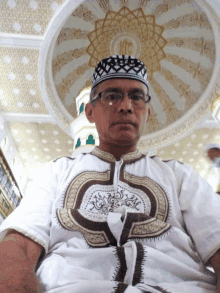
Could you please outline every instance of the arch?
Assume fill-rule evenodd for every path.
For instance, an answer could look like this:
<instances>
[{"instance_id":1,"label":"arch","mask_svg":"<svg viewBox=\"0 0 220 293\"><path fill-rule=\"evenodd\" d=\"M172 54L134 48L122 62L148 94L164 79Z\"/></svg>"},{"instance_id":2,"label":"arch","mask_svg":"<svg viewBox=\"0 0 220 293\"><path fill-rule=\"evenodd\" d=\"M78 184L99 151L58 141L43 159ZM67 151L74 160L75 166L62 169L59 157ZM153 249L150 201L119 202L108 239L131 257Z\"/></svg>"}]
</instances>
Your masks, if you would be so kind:
<instances>
[{"instance_id":1,"label":"arch","mask_svg":"<svg viewBox=\"0 0 220 293\"><path fill-rule=\"evenodd\" d=\"M79 110L79 114L81 114L84 110L84 105L85 107L84 103L82 103Z\"/></svg>"},{"instance_id":2,"label":"arch","mask_svg":"<svg viewBox=\"0 0 220 293\"><path fill-rule=\"evenodd\" d=\"M76 148L77 148L81 145L81 141L80 138L78 138L77 143L75 147Z\"/></svg>"},{"instance_id":3,"label":"arch","mask_svg":"<svg viewBox=\"0 0 220 293\"><path fill-rule=\"evenodd\" d=\"M95 144L95 140L93 136L93 135L90 134L87 140L86 139L86 144L90 144L94 145Z\"/></svg>"}]
</instances>

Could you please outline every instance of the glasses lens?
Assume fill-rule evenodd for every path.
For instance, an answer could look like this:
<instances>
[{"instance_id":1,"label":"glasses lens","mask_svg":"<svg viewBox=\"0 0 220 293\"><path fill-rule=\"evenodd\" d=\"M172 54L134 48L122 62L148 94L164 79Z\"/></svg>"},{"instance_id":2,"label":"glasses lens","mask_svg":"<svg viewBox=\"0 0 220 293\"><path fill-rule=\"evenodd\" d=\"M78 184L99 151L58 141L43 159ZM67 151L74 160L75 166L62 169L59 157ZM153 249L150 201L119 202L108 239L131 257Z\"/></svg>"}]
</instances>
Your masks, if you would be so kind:
<instances>
[{"instance_id":1,"label":"glasses lens","mask_svg":"<svg viewBox=\"0 0 220 293\"><path fill-rule=\"evenodd\" d=\"M122 93L108 92L101 92L100 95L102 103L106 105L110 105L115 104L121 101L122 101L124 95ZM150 100L150 96L142 94L143 93L136 93L132 94L129 94L129 97L133 105L134 106L138 108L142 108L146 106L146 102L147 104Z\"/></svg>"},{"instance_id":2,"label":"glasses lens","mask_svg":"<svg viewBox=\"0 0 220 293\"><path fill-rule=\"evenodd\" d=\"M101 98L101 100L106 104L110 104L108 103L114 104L121 100L122 98L122 94L118 93L110 92L103 92Z\"/></svg>"},{"instance_id":3,"label":"glasses lens","mask_svg":"<svg viewBox=\"0 0 220 293\"><path fill-rule=\"evenodd\" d=\"M143 94L139 94L135 93L136 94L132 94L131 93L130 98L133 104L134 105L138 107L144 107L146 102L145 97Z\"/></svg>"}]
</instances>

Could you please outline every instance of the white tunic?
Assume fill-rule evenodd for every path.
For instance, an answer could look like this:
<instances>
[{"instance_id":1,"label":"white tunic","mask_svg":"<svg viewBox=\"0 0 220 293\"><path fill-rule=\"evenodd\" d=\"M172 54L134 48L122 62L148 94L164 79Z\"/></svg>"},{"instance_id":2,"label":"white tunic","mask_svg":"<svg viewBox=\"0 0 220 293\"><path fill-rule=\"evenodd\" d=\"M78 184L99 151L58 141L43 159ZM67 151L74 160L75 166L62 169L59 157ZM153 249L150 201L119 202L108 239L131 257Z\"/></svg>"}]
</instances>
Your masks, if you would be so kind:
<instances>
[{"instance_id":1,"label":"white tunic","mask_svg":"<svg viewBox=\"0 0 220 293\"><path fill-rule=\"evenodd\" d=\"M96 147L91 153L78 155L75 159L63 157L51 162L45 168L31 193L22 199L20 206L0 225L0 240L4 237L8 229L15 229L45 247L45 255L39 263L36 273L42 287L43 292L54 293L102 293L181 292L206 293L216 292L216 276L205 267L209 259L220 247L220 197L214 193L212 187L188 166L176 161L162 161L157 157L149 157L142 154L138 151L125 155L118 161L110 154L102 151Z\"/></svg>"}]
</instances>

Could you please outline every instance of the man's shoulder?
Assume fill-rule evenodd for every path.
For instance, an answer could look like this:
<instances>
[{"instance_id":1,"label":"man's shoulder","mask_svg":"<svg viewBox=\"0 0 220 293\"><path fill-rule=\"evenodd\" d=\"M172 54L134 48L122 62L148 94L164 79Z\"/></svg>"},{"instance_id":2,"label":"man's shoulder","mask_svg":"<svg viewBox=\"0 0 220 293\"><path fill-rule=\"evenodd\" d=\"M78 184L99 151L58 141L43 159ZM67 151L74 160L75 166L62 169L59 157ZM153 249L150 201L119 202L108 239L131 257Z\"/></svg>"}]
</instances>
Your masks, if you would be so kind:
<instances>
[{"instance_id":1,"label":"man's shoulder","mask_svg":"<svg viewBox=\"0 0 220 293\"><path fill-rule=\"evenodd\" d=\"M59 162L62 161L74 161L83 156L87 155L89 153L80 153L82 154L78 154L77 156L62 156L57 158L52 161L53 162L55 163L59 161Z\"/></svg>"},{"instance_id":2,"label":"man's shoulder","mask_svg":"<svg viewBox=\"0 0 220 293\"><path fill-rule=\"evenodd\" d=\"M162 162L167 163L178 163L182 165L186 165L184 163L178 160L173 159L170 159L166 160L162 160Z\"/></svg>"},{"instance_id":3,"label":"man's shoulder","mask_svg":"<svg viewBox=\"0 0 220 293\"><path fill-rule=\"evenodd\" d=\"M57 158L52 161L53 163L57 163L55 162L66 160L70 160L74 161L76 158L77 157L65 156L61 156Z\"/></svg>"},{"instance_id":4,"label":"man's shoulder","mask_svg":"<svg viewBox=\"0 0 220 293\"><path fill-rule=\"evenodd\" d=\"M152 168L155 166L156 169L161 170L162 173L167 175L170 174L174 175L177 178L184 178L182 177L190 174L194 174L191 172L194 171L192 167L193 166L191 166L180 161L175 159L163 159L157 156L149 156L150 160L152 163L152 165L155 164Z\"/></svg>"},{"instance_id":5,"label":"man's shoulder","mask_svg":"<svg viewBox=\"0 0 220 293\"><path fill-rule=\"evenodd\" d=\"M172 159L163 159L156 155L152 156L147 156L154 161L159 162L165 163L169 165L177 163L181 163L179 164L184 165L184 163L178 160Z\"/></svg>"}]
</instances>

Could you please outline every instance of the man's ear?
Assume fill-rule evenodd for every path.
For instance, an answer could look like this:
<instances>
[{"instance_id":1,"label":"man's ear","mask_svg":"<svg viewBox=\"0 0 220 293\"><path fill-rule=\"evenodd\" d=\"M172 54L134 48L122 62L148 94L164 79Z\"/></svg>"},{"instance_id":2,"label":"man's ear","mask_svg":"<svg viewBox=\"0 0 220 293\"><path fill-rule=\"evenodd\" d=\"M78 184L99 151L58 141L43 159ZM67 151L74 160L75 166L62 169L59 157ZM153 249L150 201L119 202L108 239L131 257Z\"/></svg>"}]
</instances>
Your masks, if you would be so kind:
<instances>
[{"instance_id":1,"label":"man's ear","mask_svg":"<svg viewBox=\"0 0 220 293\"><path fill-rule=\"evenodd\" d=\"M90 123L94 123L95 122L93 113L94 109L94 108L90 102L86 104L85 110L86 116Z\"/></svg>"}]
</instances>

